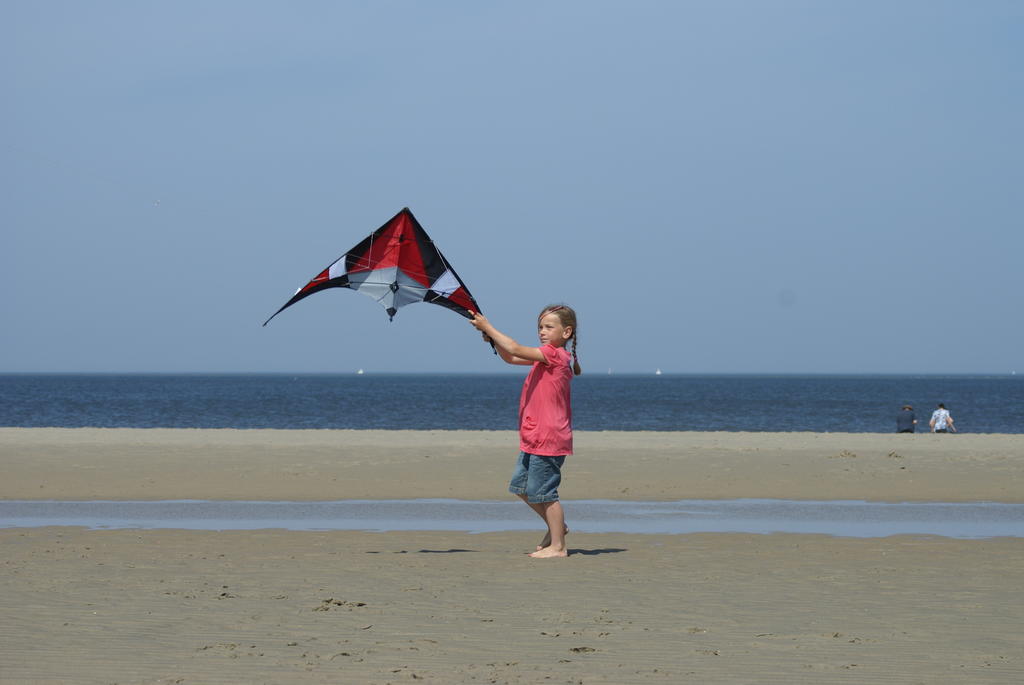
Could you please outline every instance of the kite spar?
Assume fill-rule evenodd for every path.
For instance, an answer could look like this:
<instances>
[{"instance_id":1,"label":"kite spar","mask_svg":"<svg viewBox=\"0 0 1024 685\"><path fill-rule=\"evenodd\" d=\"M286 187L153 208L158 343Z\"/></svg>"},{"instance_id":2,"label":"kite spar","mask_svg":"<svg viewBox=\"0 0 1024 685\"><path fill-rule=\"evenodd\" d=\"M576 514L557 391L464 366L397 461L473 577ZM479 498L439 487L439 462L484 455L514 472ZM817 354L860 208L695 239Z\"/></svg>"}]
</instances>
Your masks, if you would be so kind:
<instances>
[{"instance_id":1,"label":"kite spar","mask_svg":"<svg viewBox=\"0 0 1024 685\"><path fill-rule=\"evenodd\" d=\"M283 310L308 296L329 288L347 288L367 295L382 305L391 320L400 307L417 302L428 302L448 308L467 318L472 318L470 311L480 312L480 308L466 286L407 207L401 211L357 245L333 262L305 285L265 322L264 326Z\"/></svg>"}]
</instances>

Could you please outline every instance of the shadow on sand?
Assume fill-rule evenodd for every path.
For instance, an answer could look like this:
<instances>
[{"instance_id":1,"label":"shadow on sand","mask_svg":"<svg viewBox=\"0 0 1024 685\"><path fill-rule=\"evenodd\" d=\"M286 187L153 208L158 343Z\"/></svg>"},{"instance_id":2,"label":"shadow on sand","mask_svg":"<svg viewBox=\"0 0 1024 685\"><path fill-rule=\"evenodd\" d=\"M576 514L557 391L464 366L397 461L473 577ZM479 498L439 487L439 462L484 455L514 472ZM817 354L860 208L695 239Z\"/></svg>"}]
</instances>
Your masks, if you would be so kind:
<instances>
[{"instance_id":1,"label":"shadow on sand","mask_svg":"<svg viewBox=\"0 0 1024 685\"><path fill-rule=\"evenodd\" d=\"M383 553L400 554L414 553L425 554L442 554L465 553L476 553L476 550L455 548L444 550L422 549L411 552L408 550L396 550L385 552L374 550L364 552L368 554L379 554ZM569 548L569 555L595 555L619 553L628 551L628 549L622 548L605 548L589 549Z\"/></svg>"},{"instance_id":2,"label":"shadow on sand","mask_svg":"<svg viewBox=\"0 0 1024 685\"><path fill-rule=\"evenodd\" d=\"M477 550L453 548L453 549L442 550L420 549L412 553L435 554L467 553L475 553ZM408 550L394 550L389 553L398 554L406 554L411 552ZM368 554L379 554L384 552L373 550L364 552Z\"/></svg>"}]
</instances>

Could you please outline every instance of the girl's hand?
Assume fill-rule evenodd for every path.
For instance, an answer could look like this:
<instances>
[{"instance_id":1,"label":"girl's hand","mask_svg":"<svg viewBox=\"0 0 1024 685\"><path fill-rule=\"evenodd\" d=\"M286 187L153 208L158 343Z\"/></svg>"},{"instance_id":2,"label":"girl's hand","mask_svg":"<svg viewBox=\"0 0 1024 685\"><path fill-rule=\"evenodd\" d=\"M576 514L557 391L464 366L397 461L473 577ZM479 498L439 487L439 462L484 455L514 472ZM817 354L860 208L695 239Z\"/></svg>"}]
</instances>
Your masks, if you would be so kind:
<instances>
[{"instance_id":1,"label":"girl's hand","mask_svg":"<svg viewBox=\"0 0 1024 685\"><path fill-rule=\"evenodd\" d=\"M485 316L477 312L470 310L469 312L473 317L469 322L478 330L483 331L490 326L489 322Z\"/></svg>"},{"instance_id":2,"label":"girl's hand","mask_svg":"<svg viewBox=\"0 0 1024 685\"><path fill-rule=\"evenodd\" d=\"M482 339L493 347L495 347L495 354L497 350L491 337L484 331L483 327L489 325L488 320L483 315L469 309L469 312L473 317L470 322L474 327L481 331Z\"/></svg>"},{"instance_id":3,"label":"girl's hand","mask_svg":"<svg viewBox=\"0 0 1024 685\"><path fill-rule=\"evenodd\" d=\"M511 364L529 365L536 361L545 361L543 354L539 349L523 347L514 340L497 330L483 314L469 310L472 317L470 324L483 333L484 340L494 345L495 350L504 361Z\"/></svg>"}]
</instances>

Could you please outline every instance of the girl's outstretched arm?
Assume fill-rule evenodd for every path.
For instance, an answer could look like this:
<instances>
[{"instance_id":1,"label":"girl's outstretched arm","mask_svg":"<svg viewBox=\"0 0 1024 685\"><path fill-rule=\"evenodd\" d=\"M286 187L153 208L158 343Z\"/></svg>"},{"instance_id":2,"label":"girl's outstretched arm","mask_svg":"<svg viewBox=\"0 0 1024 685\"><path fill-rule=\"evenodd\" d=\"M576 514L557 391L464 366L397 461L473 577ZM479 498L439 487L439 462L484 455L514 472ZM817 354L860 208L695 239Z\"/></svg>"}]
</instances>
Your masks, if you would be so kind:
<instances>
[{"instance_id":1,"label":"girl's outstretched arm","mask_svg":"<svg viewBox=\"0 0 1024 685\"><path fill-rule=\"evenodd\" d=\"M497 351L503 360L510 364L529 365L536 361L547 362L540 348L524 346L518 343L513 339L497 330L482 314L470 311L472 315L471 324L493 342Z\"/></svg>"}]
</instances>

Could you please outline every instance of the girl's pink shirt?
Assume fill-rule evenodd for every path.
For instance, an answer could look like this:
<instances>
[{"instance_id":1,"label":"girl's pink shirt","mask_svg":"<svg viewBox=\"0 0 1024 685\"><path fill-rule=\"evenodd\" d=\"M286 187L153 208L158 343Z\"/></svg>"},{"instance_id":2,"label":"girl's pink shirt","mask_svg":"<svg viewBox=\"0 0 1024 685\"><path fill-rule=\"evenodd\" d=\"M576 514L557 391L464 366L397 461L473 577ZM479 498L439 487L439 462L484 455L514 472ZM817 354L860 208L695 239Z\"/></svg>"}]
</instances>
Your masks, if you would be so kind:
<instances>
[{"instance_id":1,"label":"girl's pink shirt","mask_svg":"<svg viewBox=\"0 0 1024 685\"><path fill-rule=\"evenodd\" d=\"M571 364L571 356L567 350L544 343L540 348L547 362L535 362L524 383L520 400L520 451L541 456L560 456L572 454L571 382L573 375Z\"/></svg>"}]
</instances>

